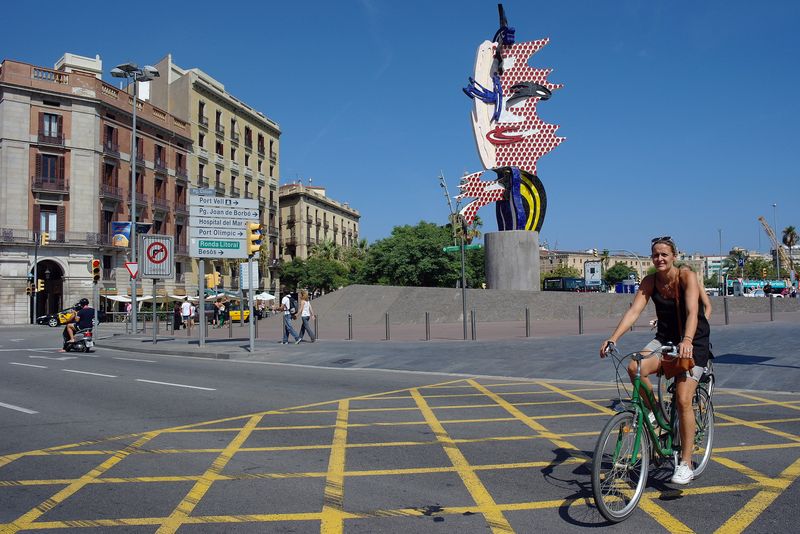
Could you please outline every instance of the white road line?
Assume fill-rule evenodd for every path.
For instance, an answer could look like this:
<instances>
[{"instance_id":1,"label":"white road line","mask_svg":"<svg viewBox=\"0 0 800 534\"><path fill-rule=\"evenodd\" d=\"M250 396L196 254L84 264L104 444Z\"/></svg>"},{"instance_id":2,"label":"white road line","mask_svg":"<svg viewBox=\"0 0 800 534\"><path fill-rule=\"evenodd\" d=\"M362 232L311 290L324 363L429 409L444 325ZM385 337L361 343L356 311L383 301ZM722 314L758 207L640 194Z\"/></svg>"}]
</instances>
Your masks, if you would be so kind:
<instances>
[{"instance_id":1,"label":"white road line","mask_svg":"<svg viewBox=\"0 0 800 534\"><path fill-rule=\"evenodd\" d=\"M172 386L179 387L197 389L211 391L216 391L216 389L196 386L186 385L173 383L169 383L156 381L141 379L136 379L136 381L155 384Z\"/></svg>"},{"instance_id":2,"label":"white road line","mask_svg":"<svg viewBox=\"0 0 800 534\"><path fill-rule=\"evenodd\" d=\"M12 365L26 366L30 367L47 369L48 367L46 366L30 364L13 362L7 362Z\"/></svg>"},{"instance_id":3,"label":"white road line","mask_svg":"<svg viewBox=\"0 0 800 534\"><path fill-rule=\"evenodd\" d=\"M13 405L0 402L0 407L2 407L18 411L29 414L35 414L39 413L39 412L32 410Z\"/></svg>"},{"instance_id":4,"label":"white road line","mask_svg":"<svg viewBox=\"0 0 800 534\"><path fill-rule=\"evenodd\" d=\"M153 363L157 363L157 361L141 359L130 358L118 357L112 357L112 359L130 361L142 362Z\"/></svg>"},{"instance_id":5,"label":"white road line","mask_svg":"<svg viewBox=\"0 0 800 534\"><path fill-rule=\"evenodd\" d=\"M117 378L117 376L113 375L89 372L77 370L66 369L62 369L62 371L74 373L84 374L103 377L113 378Z\"/></svg>"}]
</instances>

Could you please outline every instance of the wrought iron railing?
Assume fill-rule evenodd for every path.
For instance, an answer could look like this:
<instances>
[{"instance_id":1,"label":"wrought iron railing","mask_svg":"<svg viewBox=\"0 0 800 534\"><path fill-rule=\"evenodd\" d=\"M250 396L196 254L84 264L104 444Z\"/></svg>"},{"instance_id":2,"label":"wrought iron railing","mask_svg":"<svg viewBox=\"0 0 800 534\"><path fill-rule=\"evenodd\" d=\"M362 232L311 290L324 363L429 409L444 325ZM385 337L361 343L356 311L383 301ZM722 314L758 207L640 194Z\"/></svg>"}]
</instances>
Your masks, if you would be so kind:
<instances>
[{"instance_id":1,"label":"wrought iron railing","mask_svg":"<svg viewBox=\"0 0 800 534\"><path fill-rule=\"evenodd\" d=\"M64 179L56 179L48 177L32 177L32 191L37 192L37 191L54 192L66 193L69 189L69 183Z\"/></svg>"}]
</instances>

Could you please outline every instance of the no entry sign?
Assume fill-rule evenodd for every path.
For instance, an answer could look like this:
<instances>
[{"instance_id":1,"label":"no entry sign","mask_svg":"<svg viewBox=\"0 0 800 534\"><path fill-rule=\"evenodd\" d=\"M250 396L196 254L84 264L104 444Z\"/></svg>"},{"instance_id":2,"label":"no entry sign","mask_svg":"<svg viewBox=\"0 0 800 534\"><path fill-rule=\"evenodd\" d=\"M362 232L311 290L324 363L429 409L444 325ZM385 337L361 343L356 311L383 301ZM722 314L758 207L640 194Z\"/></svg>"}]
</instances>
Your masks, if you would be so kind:
<instances>
[{"instance_id":1,"label":"no entry sign","mask_svg":"<svg viewBox=\"0 0 800 534\"><path fill-rule=\"evenodd\" d=\"M174 260L173 251L174 237L165 235L144 234L139 236L139 257L140 269L142 278L159 279L170 279L174 278Z\"/></svg>"}]
</instances>

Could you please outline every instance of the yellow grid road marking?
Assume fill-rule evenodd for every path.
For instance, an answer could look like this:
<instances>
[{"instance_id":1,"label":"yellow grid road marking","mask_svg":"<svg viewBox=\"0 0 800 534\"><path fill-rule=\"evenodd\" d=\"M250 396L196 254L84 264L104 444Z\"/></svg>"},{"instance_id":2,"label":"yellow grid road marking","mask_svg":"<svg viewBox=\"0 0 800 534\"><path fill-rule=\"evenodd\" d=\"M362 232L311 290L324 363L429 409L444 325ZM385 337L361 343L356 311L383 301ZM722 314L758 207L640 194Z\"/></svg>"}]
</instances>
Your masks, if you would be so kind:
<instances>
[{"instance_id":1,"label":"yellow grid road marking","mask_svg":"<svg viewBox=\"0 0 800 534\"><path fill-rule=\"evenodd\" d=\"M734 422L742 426L748 427L757 430L794 441L800 442L800 436L795 435L790 433L771 428L762 424L759 424L723 414L719 413L715 411L715 416L730 422Z\"/></svg>"},{"instance_id":2,"label":"yellow grid road marking","mask_svg":"<svg viewBox=\"0 0 800 534\"><path fill-rule=\"evenodd\" d=\"M476 504L481 508L488 524L494 533L513 532L511 526L497 506L493 498L474 471L467 460L439 421L430 407L417 389L412 389L411 393L420 410L449 458Z\"/></svg>"},{"instance_id":3,"label":"yellow grid road marking","mask_svg":"<svg viewBox=\"0 0 800 534\"><path fill-rule=\"evenodd\" d=\"M800 410L800 406L796 405L800 402L800 400L790 401L783 401L783 402L772 399L768 399L751 394L742 392L734 392L735 395L745 398L753 400L766 404L784 407L793 410Z\"/></svg>"},{"instance_id":4,"label":"yellow grid road marking","mask_svg":"<svg viewBox=\"0 0 800 534\"><path fill-rule=\"evenodd\" d=\"M344 487L347 431L349 404L348 400L342 400L339 404L333 440L331 448L324 492L324 502L321 517L321 534L337 534L344 531Z\"/></svg>"},{"instance_id":5,"label":"yellow grid road marking","mask_svg":"<svg viewBox=\"0 0 800 534\"><path fill-rule=\"evenodd\" d=\"M613 415L616 413L608 407L602 406L593 401L589 401L578 396L572 393L545 382L537 382L541 385L553 391L554 392L567 397L599 411L604 414Z\"/></svg>"}]
</instances>

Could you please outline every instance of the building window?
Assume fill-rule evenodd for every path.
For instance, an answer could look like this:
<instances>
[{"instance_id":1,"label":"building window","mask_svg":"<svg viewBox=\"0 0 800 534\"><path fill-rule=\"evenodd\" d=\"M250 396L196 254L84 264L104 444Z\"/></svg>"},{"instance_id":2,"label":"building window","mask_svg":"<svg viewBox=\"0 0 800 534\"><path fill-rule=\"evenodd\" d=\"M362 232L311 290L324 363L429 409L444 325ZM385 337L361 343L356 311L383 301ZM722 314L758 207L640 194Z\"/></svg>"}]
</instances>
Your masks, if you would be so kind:
<instances>
[{"instance_id":1,"label":"building window","mask_svg":"<svg viewBox=\"0 0 800 534\"><path fill-rule=\"evenodd\" d=\"M269 172L269 177L272 178L273 178L274 174L274 166L272 165L270 165Z\"/></svg>"},{"instance_id":2,"label":"building window","mask_svg":"<svg viewBox=\"0 0 800 534\"><path fill-rule=\"evenodd\" d=\"M245 167L249 167L250 156L249 154L245 154L245 156L244 163Z\"/></svg>"},{"instance_id":3,"label":"building window","mask_svg":"<svg viewBox=\"0 0 800 534\"><path fill-rule=\"evenodd\" d=\"M263 162L262 160L258 160L257 165L257 170L260 174L262 171L262 166Z\"/></svg>"},{"instance_id":4,"label":"building window","mask_svg":"<svg viewBox=\"0 0 800 534\"><path fill-rule=\"evenodd\" d=\"M46 154L42 154L40 157L40 170L39 177L48 182L55 182L58 177L59 157L54 155Z\"/></svg>"},{"instance_id":5,"label":"building window","mask_svg":"<svg viewBox=\"0 0 800 534\"><path fill-rule=\"evenodd\" d=\"M222 156L224 156L224 146L222 142L217 141L216 144L216 154Z\"/></svg>"},{"instance_id":6,"label":"building window","mask_svg":"<svg viewBox=\"0 0 800 534\"><path fill-rule=\"evenodd\" d=\"M61 119L59 115L47 113L44 112L42 120L42 135L49 137L56 138L60 136L60 127L59 129Z\"/></svg>"},{"instance_id":7,"label":"building window","mask_svg":"<svg viewBox=\"0 0 800 534\"><path fill-rule=\"evenodd\" d=\"M265 148L264 141L264 137L263 135L259 133L258 136L258 150L260 153L264 153Z\"/></svg>"},{"instance_id":8,"label":"building window","mask_svg":"<svg viewBox=\"0 0 800 534\"><path fill-rule=\"evenodd\" d=\"M199 178L204 178L204 168L205 168L203 164L199 164L198 168L199 170Z\"/></svg>"},{"instance_id":9,"label":"building window","mask_svg":"<svg viewBox=\"0 0 800 534\"><path fill-rule=\"evenodd\" d=\"M45 232L55 234L57 231L57 208L49 206L40 206L40 227L39 225L40 232Z\"/></svg>"},{"instance_id":10,"label":"building window","mask_svg":"<svg viewBox=\"0 0 800 534\"><path fill-rule=\"evenodd\" d=\"M245 128L245 132L244 134L245 138L244 142L247 147L252 149L252 131L250 127L246 126Z\"/></svg>"},{"instance_id":11,"label":"building window","mask_svg":"<svg viewBox=\"0 0 800 534\"><path fill-rule=\"evenodd\" d=\"M231 146L230 155L230 159L235 161L236 159L236 149L232 147Z\"/></svg>"},{"instance_id":12,"label":"building window","mask_svg":"<svg viewBox=\"0 0 800 534\"><path fill-rule=\"evenodd\" d=\"M198 136L198 144L200 147L204 147L205 136L203 133L199 133Z\"/></svg>"}]
</instances>

